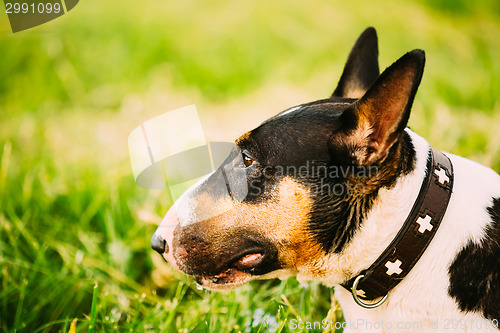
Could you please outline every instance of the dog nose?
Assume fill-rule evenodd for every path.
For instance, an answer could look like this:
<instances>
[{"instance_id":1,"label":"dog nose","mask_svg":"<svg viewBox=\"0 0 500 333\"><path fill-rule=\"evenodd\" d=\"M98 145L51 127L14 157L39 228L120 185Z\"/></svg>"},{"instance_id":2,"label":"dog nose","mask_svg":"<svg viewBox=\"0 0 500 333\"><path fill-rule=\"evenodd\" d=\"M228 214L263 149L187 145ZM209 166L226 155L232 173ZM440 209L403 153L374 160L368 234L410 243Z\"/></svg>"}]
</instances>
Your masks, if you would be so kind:
<instances>
[{"instance_id":1,"label":"dog nose","mask_svg":"<svg viewBox=\"0 0 500 333\"><path fill-rule=\"evenodd\" d=\"M151 239L151 245L153 249L160 253L164 259L172 265L177 269L179 269L174 256L174 249L173 245L174 233L175 229L178 227L179 223L175 209L175 207L171 207L162 221L160 225L154 234Z\"/></svg>"},{"instance_id":2,"label":"dog nose","mask_svg":"<svg viewBox=\"0 0 500 333\"><path fill-rule=\"evenodd\" d=\"M151 247L159 253L161 254L168 253L169 251L168 245L165 239L160 235L155 233L152 237L151 240Z\"/></svg>"}]
</instances>

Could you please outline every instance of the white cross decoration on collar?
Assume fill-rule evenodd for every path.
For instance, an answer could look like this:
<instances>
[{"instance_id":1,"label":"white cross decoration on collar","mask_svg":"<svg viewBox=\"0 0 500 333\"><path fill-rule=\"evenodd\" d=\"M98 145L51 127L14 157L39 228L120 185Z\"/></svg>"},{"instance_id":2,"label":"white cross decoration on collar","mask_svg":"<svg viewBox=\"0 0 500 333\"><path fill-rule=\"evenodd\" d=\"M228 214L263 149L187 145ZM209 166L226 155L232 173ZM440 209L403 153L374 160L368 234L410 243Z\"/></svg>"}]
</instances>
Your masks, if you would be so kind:
<instances>
[{"instance_id":1,"label":"white cross decoration on collar","mask_svg":"<svg viewBox=\"0 0 500 333\"><path fill-rule=\"evenodd\" d=\"M446 173L445 169L440 168L439 170L437 169L434 170L435 175L438 176L438 181L443 185L445 185L446 182L449 183L449 178L446 174Z\"/></svg>"},{"instance_id":2,"label":"white cross decoration on collar","mask_svg":"<svg viewBox=\"0 0 500 333\"><path fill-rule=\"evenodd\" d=\"M431 216L427 215L426 216L425 218L419 217L416 222L417 223L420 225L418 231L423 234L426 230L431 231L433 227L431 223L430 223L432 220Z\"/></svg>"},{"instance_id":3,"label":"white cross decoration on collar","mask_svg":"<svg viewBox=\"0 0 500 333\"><path fill-rule=\"evenodd\" d=\"M386 273L386 274L390 276L394 274L398 275L402 273L402 269L400 267L402 263L398 258L395 262L392 262L388 261L385 265L388 269Z\"/></svg>"}]
</instances>

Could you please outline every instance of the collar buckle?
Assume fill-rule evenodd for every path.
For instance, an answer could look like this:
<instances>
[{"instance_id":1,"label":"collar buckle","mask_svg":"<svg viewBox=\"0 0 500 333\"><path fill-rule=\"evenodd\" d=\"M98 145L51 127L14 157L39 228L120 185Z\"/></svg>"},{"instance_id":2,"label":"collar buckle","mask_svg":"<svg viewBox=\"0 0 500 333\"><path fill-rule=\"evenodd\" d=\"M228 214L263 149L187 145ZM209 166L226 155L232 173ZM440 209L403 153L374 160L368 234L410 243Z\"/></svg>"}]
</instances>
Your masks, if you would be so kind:
<instances>
[{"instance_id":1,"label":"collar buckle","mask_svg":"<svg viewBox=\"0 0 500 333\"><path fill-rule=\"evenodd\" d=\"M388 296L388 293L384 296L378 301L374 303L366 303L361 300L358 296L359 291L357 289L359 282L364 276L365 275L359 275L354 281L354 282L351 288L351 293L355 302L360 306L367 309L372 309L377 307L384 303Z\"/></svg>"}]
</instances>

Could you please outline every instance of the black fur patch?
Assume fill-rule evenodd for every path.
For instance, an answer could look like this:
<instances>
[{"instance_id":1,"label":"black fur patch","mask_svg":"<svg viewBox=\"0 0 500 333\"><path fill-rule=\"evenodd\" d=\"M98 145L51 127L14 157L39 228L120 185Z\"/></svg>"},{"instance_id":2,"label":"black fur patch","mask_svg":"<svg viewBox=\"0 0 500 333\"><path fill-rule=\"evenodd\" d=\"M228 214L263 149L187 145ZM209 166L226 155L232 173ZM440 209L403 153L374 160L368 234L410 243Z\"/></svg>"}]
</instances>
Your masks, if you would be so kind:
<instances>
[{"instance_id":1,"label":"black fur patch","mask_svg":"<svg viewBox=\"0 0 500 333\"><path fill-rule=\"evenodd\" d=\"M500 320L500 198L495 198L491 207L487 208L493 222L485 229L485 236L480 246L470 241L460 252L449 269L450 281L449 293L457 302L462 311L467 311L480 312L487 318L491 320Z\"/></svg>"},{"instance_id":2,"label":"black fur patch","mask_svg":"<svg viewBox=\"0 0 500 333\"><path fill-rule=\"evenodd\" d=\"M326 252L332 251L338 254L350 240L365 218L377 196L380 188L393 186L398 178L414 170L416 152L408 134L405 131L399 144L393 146L390 155L397 156L397 160L393 162L397 167L394 169L387 167L392 163L386 162L384 166L368 166L363 170L359 167L342 164L333 167L346 168L351 173L347 179L337 178L329 178L327 184L323 188L327 191L317 191L314 195L314 203L311 211L309 228ZM374 188L364 188L365 193L358 195L356 188L357 182L363 186ZM356 174L367 175L362 179L356 178ZM376 175L372 171L371 167L376 167ZM339 192L344 189L343 193Z\"/></svg>"}]
</instances>

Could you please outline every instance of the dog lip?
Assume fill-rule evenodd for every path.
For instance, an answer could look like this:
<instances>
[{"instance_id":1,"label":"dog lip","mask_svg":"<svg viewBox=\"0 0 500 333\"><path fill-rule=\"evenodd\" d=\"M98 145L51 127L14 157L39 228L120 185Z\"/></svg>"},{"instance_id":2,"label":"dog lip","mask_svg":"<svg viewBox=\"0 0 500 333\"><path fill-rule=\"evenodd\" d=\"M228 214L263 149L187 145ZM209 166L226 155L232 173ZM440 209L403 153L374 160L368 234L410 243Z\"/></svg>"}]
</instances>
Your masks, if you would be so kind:
<instances>
[{"instance_id":1,"label":"dog lip","mask_svg":"<svg viewBox=\"0 0 500 333\"><path fill-rule=\"evenodd\" d=\"M252 274L260 264L262 264L266 256L263 250L249 249L229 260L227 265L216 274L201 274L195 276L197 283L203 286L209 285L212 287L228 285L239 285L251 279Z\"/></svg>"},{"instance_id":2,"label":"dog lip","mask_svg":"<svg viewBox=\"0 0 500 333\"><path fill-rule=\"evenodd\" d=\"M234 256L223 265L220 271L224 271L226 269L231 268L235 268L244 271L248 270L252 270L259 266L267 257L266 252L261 248L251 248L245 250Z\"/></svg>"},{"instance_id":3,"label":"dog lip","mask_svg":"<svg viewBox=\"0 0 500 333\"><path fill-rule=\"evenodd\" d=\"M225 289L232 288L250 281L252 277L250 273L234 268L228 268L216 275L203 275L195 276L197 283L201 286L205 288L212 289Z\"/></svg>"},{"instance_id":4,"label":"dog lip","mask_svg":"<svg viewBox=\"0 0 500 333\"><path fill-rule=\"evenodd\" d=\"M255 268L256 267L263 262L265 256L261 253L257 252L258 253L251 253L243 256L237 261L232 265L235 266L235 267L242 270Z\"/></svg>"}]
</instances>

